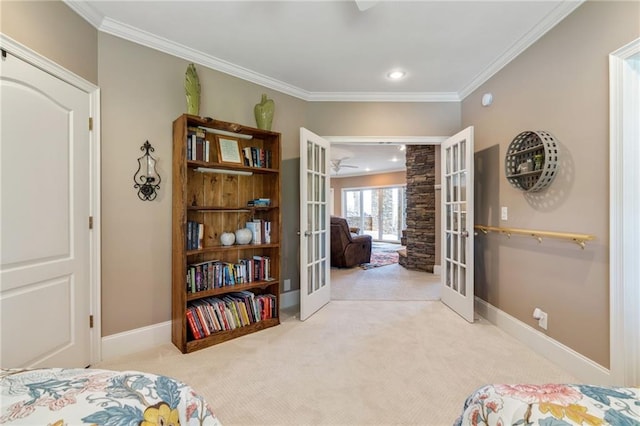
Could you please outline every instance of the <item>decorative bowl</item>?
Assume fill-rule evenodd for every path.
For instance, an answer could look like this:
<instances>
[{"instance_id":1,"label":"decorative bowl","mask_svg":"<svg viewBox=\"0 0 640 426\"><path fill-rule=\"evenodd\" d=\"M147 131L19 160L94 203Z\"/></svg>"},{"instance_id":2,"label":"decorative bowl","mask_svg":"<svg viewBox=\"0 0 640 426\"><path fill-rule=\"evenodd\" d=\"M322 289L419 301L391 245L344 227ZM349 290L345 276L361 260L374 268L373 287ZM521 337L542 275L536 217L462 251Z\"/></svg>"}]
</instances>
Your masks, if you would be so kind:
<instances>
[{"instance_id":1,"label":"decorative bowl","mask_svg":"<svg viewBox=\"0 0 640 426\"><path fill-rule=\"evenodd\" d=\"M223 232L220 236L220 240L222 245L225 246L229 246L234 244L236 238L234 233L228 232Z\"/></svg>"},{"instance_id":2,"label":"decorative bowl","mask_svg":"<svg viewBox=\"0 0 640 426\"><path fill-rule=\"evenodd\" d=\"M243 245L248 244L251 242L252 238L252 233L250 229L246 228L242 228L235 231L235 240L237 244Z\"/></svg>"}]
</instances>

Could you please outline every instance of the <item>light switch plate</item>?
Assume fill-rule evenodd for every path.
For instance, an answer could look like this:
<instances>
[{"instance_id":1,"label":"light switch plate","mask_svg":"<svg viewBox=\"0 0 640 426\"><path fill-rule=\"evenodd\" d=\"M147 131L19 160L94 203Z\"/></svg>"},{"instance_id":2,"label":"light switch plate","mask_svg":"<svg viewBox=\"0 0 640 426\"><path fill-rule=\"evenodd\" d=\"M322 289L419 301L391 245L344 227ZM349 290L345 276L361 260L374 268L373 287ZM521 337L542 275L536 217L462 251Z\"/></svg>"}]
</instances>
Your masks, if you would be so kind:
<instances>
[{"instance_id":1,"label":"light switch plate","mask_svg":"<svg viewBox=\"0 0 640 426\"><path fill-rule=\"evenodd\" d=\"M508 209L506 206L502 206L501 209L501 220L505 221L508 220Z\"/></svg>"}]
</instances>

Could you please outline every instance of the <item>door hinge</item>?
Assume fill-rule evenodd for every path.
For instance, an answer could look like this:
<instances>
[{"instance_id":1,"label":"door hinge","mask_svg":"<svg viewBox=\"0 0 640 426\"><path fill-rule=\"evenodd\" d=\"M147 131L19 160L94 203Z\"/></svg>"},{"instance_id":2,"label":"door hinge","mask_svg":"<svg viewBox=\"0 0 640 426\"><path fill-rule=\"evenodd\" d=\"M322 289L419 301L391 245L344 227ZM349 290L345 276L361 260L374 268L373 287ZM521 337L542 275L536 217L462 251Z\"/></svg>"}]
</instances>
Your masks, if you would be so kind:
<instances>
[{"instance_id":1,"label":"door hinge","mask_svg":"<svg viewBox=\"0 0 640 426\"><path fill-rule=\"evenodd\" d=\"M93 216L89 216L89 229L93 229Z\"/></svg>"},{"instance_id":2,"label":"door hinge","mask_svg":"<svg viewBox=\"0 0 640 426\"><path fill-rule=\"evenodd\" d=\"M90 315L89 318L89 324L90 328L93 328L94 326L94 319L93 315Z\"/></svg>"},{"instance_id":3,"label":"door hinge","mask_svg":"<svg viewBox=\"0 0 640 426\"><path fill-rule=\"evenodd\" d=\"M92 131L93 129L93 118L91 117L89 117L89 130Z\"/></svg>"}]
</instances>

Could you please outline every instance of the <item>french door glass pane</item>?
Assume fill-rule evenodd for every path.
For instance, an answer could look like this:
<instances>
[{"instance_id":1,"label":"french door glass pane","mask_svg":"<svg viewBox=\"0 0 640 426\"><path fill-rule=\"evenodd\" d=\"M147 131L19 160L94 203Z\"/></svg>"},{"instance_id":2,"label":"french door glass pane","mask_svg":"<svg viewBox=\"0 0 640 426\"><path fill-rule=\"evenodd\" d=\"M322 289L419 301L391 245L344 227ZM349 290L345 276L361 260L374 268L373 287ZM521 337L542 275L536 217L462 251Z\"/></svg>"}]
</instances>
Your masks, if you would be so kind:
<instances>
[{"instance_id":1,"label":"french door glass pane","mask_svg":"<svg viewBox=\"0 0 640 426\"><path fill-rule=\"evenodd\" d=\"M326 284L326 260L322 260L320 264L320 286L321 288L325 286Z\"/></svg>"},{"instance_id":2,"label":"french door glass pane","mask_svg":"<svg viewBox=\"0 0 640 426\"><path fill-rule=\"evenodd\" d=\"M466 171L464 171L460 173L460 200L462 201L466 201Z\"/></svg>"}]
</instances>

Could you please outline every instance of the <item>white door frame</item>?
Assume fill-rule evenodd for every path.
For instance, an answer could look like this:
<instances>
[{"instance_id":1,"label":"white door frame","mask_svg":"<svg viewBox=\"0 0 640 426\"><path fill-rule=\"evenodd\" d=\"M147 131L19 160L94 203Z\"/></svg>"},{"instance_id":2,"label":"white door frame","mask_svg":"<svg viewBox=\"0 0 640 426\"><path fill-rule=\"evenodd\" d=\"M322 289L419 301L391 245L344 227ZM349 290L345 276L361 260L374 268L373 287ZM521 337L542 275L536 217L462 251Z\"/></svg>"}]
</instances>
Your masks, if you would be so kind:
<instances>
[{"instance_id":1,"label":"white door frame","mask_svg":"<svg viewBox=\"0 0 640 426\"><path fill-rule=\"evenodd\" d=\"M640 279L640 268L637 257L640 250L640 219L637 214L640 209L640 198L637 191L640 186L640 173L637 166L640 161L640 149L638 142L640 135L640 53L640 37L609 55L610 75L610 233L610 260L609 264L610 294L610 373L612 383L619 385L640 385L640 290L638 286Z\"/></svg>"},{"instance_id":2,"label":"white door frame","mask_svg":"<svg viewBox=\"0 0 640 426\"><path fill-rule=\"evenodd\" d=\"M88 94L90 101L90 114L93 119L93 130L89 132L90 142L90 214L93 218L93 229L90 235L89 273L90 277L90 312L94 320L90 336L90 360L92 364L101 360L101 307L100 302L101 276L100 250L101 240L100 199L100 91L98 87L2 33L0 33L0 47L15 56Z\"/></svg>"}]
</instances>

